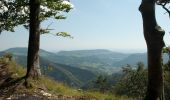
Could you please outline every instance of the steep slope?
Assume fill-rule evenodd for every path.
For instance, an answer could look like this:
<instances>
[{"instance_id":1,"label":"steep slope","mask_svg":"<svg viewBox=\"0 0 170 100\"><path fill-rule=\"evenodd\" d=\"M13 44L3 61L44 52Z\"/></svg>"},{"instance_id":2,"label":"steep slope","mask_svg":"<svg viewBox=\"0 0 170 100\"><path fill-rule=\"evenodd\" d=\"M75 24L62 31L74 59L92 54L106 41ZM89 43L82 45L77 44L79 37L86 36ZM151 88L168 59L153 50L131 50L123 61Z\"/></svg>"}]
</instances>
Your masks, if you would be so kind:
<instances>
[{"instance_id":1,"label":"steep slope","mask_svg":"<svg viewBox=\"0 0 170 100\"><path fill-rule=\"evenodd\" d=\"M76 89L68 86L64 84L54 80L48 77L43 77L43 75L40 79L36 80L32 80L31 83L33 84L32 87L28 88L27 89L24 85L25 79L21 77L26 74L25 69L16 63L14 62L7 62L3 59L0 59L0 72L3 72L1 73L0 74L0 100L117 100L121 99L126 100L131 100L131 99L126 97L120 96L116 96L112 94L105 93L105 94L97 92L97 91L92 92L84 91L83 90L79 91Z\"/></svg>"},{"instance_id":2,"label":"steep slope","mask_svg":"<svg viewBox=\"0 0 170 100\"><path fill-rule=\"evenodd\" d=\"M67 83L67 84L72 86L79 87L83 86L87 82L95 78L96 76L96 74L91 71L83 69L77 68L79 67L74 67L67 65L57 63L52 61L49 57L53 57L55 54L42 50L40 50L40 62L41 64L42 72L51 77L62 82ZM26 55L26 49L24 48L12 48L14 49L9 49L5 51L0 53L1 54L3 55L5 53L12 53L14 57L14 60L18 63L26 67L27 56ZM48 66L52 67L52 70L48 70Z\"/></svg>"},{"instance_id":3,"label":"steep slope","mask_svg":"<svg viewBox=\"0 0 170 100\"><path fill-rule=\"evenodd\" d=\"M40 57L42 57L52 62L76 67L82 69L84 69L99 73L104 73L102 72L109 73L113 73L115 70L113 63L117 62L127 57L128 55L129 54L125 54L116 52L113 52L108 50L99 49L95 50L86 50L68 51L62 51L55 54L44 50L40 50ZM17 55L16 57L16 61L18 58L17 56L26 56L27 54L27 49L25 48L12 48L2 52L12 52L14 56Z\"/></svg>"},{"instance_id":4,"label":"steep slope","mask_svg":"<svg viewBox=\"0 0 170 100\"><path fill-rule=\"evenodd\" d=\"M80 87L87 83L88 81L92 80L97 77L97 74L96 74L91 71L87 70L74 67L67 65L56 63L49 61L44 58L41 57L40 59L41 63L41 66L43 66L47 68L47 66L48 66L52 69L48 71L48 68L45 73L45 74L55 79L63 82L68 84L69 85L77 87Z\"/></svg>"}]
</instances>

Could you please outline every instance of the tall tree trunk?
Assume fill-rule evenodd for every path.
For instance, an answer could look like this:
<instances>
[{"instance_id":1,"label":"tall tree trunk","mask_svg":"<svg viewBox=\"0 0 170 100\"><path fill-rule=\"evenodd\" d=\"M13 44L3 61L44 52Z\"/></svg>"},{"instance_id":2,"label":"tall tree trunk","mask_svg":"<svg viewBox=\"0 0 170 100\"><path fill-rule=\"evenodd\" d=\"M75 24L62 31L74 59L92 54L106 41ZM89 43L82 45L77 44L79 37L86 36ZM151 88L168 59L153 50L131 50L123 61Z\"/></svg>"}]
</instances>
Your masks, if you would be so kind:
<instances>
[{"instance_id":1,"label":"tall tree trunk","mask_svg":"<svg viewBox=\"0 0 170 100\"><path fill-rule=\"evenodd\" d=\"M157 23L156 21L155 14L155 0L142 0L142 2L139 8L139 9L141 12L143 20L143 23L144 35L146 42L147 46L148 60L148 85L147 94L145 98L145 100L163 100L163 75L161 59L162 59L161 56L162 49L164 46L164 44L163 37L165 33Z\"/></svg>"},{"instance_id":2,"label":"tall tree trunk","mask_svg":"<svg viewBox=\"0 0 170 100\"><path fill-rule=\"evenodd\" d=\"M39 77L41 74L39 62L39 52L40 36L40 23L39 19L40 7L40 0L30 0L30 24L29 39L28 51L27 62L27 71L26 78L34 78L34 79Z\"/></svg>"}]
</instances>

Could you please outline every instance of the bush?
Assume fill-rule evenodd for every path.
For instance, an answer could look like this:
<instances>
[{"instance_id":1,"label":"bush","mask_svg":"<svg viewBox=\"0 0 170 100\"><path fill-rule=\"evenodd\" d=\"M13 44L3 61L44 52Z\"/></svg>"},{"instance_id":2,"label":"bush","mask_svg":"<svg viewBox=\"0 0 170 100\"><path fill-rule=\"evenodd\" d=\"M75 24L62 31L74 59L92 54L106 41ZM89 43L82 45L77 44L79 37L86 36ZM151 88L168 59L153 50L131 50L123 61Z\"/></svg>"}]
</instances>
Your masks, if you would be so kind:
<instances>
[{"instance_id":1,"label":"bush","mask_svg":"<svg viewBox=\"0 0 170 100\"><path fill-rule=\"evenodd\" d=\"M138 63L137 65L137 69L133 69L130 65L127 65L127 66L123 68L123 75L122 77L116 86L114 87L116 94L120 95L124 95L135 98L139 99L143 99L145 96L147 88L147 71L148 70L144 69L144 67L143 63Z\"/></svg>"}]
</instances>

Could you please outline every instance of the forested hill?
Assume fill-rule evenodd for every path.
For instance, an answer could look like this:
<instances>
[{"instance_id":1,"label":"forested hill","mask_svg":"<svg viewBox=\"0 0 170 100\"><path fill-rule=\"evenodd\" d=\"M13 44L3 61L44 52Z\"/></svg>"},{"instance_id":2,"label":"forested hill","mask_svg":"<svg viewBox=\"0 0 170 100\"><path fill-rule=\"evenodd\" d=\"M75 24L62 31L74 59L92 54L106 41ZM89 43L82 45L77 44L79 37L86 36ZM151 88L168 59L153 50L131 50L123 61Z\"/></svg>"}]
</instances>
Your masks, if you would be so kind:
<instances>
[{"instance_id":1,"label":"forested hill","mask_svg":"<svg viewBox=\"0 0 170 100\"><path fill-rule=\"evenodd\" d=\"M139 61L144 62L145 66L146 64L146 55L145 53L127 54L120 53L107 50L100 49L94 50L87 50L67 51L62 51L55 53L49 52L41 49L39 53L40 55L41 68L42 68L44 74L48 75L52 77L57 80L68 83L69 85L81 87L82 86L91 80L94 80L99 74L103 74L108 73L110 74L118 72L122 69L122 67L127 65L128 64L135 66ZM5 54L6 53L12 53L16 62L24 66L26 66L27 56L27 48L10 48L10 49L0 52L1 56ZM51 67L52 69L51 71L47 71L48 67ZM167 58L167 56L164 56L165 61Z\"/></svg>"},{"instance_id":2,"label":"forested hill","mask_svg":"<svg viewBox=\"0 0 170 100\"><path fill-rule=\"evenodd\" d=\"M46 51L41 49L39 55L40 53L40 57L52 62L67 65L72 66L83 69L91 69L91 71L96 71L96 67L99 72L102 71L112 71L110 72L114 71L109 69L113 69L118 68L125 66L128 64L132 65L132 66L141 61L142 62L146 65L147 62L146 57L146 53L139 53L127 54L116 52L111 51L103 49L89 50L84 50L66 51L62 51L55 53ZM27 48L11 48L0 52L1 56L2 55L6 53L11 53L14 55L16 60L17 60L21 57L18 56L26 56L27 54ZM164 62L166 62L168 58L168 57L166 54L162 57L164 58ZM21 59L24 60L19 62L25 65L26 65L26 59Z\"/></svg>"}]
</instances>

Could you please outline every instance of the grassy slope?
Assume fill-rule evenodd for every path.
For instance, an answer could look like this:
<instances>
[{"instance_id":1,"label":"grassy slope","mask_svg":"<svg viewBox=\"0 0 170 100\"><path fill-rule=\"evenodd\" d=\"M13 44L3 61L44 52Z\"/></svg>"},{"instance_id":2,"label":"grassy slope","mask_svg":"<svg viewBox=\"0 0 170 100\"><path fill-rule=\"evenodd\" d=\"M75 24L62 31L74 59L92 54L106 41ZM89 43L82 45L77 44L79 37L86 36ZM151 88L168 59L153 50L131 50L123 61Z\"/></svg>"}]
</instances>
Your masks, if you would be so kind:
<instances>
[{"instance_id":1,"label":"grassy slope","mask_svg":"<svg viewBox=\"0 0 170 100\"><path fill-rule=\"evenodd\" d=\"M76 89L74 89L65 85L66 84L61 83L47 77L41 77L40 79L36 81L32 81L33 87L32 89L26 91L30 92L33 91L34 91L40 86L38 85L43 83L43 84L49 93L56 95L72 96L75 97L86 97L90 99L90 100L94 99L92 100L132 100L126 97L119 97L112 94L103 94L98 92L92 91L80 91ZM11 76L15 78L24 76L26 71L25 70L24 68L19 65L14 62L9 62L9 69L12 73L13 71L13 76ZM21 90L23 89L19 89ZM21 92L23 91L19 91Z\"/></svg>"}]
</instances>

